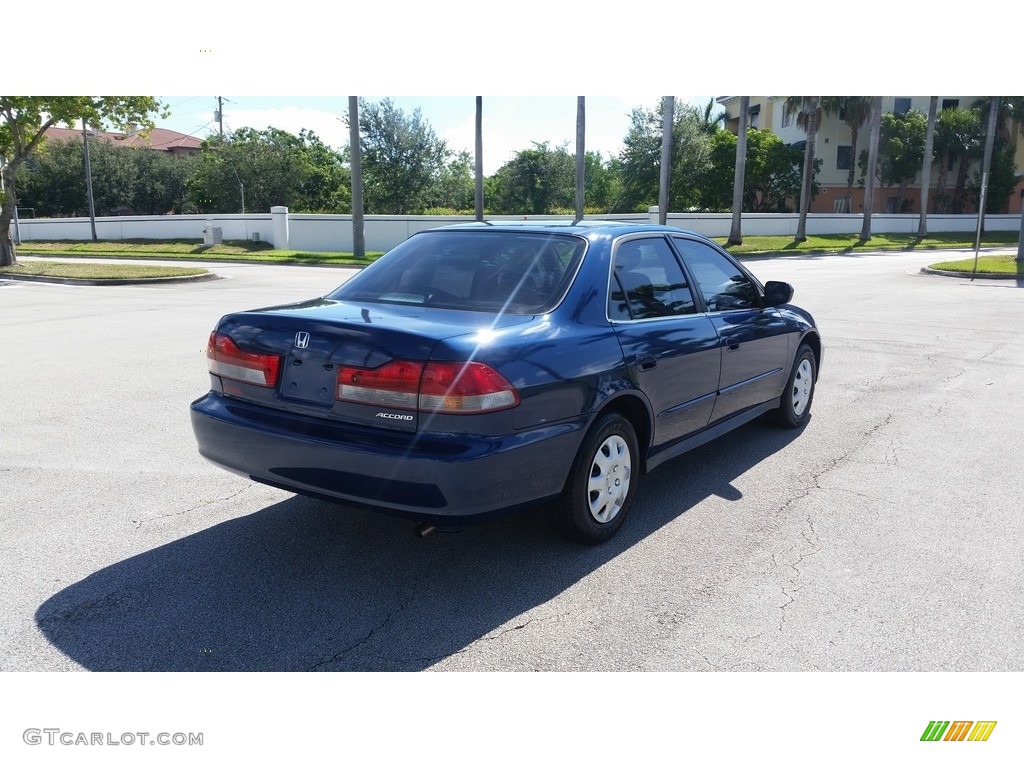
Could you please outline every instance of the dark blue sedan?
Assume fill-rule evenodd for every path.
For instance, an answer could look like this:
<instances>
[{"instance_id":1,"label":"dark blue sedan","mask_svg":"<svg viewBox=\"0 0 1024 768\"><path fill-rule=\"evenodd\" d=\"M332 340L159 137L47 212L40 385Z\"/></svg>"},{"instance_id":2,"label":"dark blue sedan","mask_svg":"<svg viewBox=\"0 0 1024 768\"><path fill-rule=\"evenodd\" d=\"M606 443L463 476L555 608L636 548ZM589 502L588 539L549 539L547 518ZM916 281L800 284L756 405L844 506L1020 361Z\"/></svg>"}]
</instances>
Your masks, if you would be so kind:
<instances>
[{"instance_id":1,"label":"dark blue sedan","mask_svg":"<svg viewBox=\"0 0 1024 768\"><path fill-rule=\"evenodd\" d=\"M442 227L414 235L333 292L310 301L230 314L222 318L208 340L211 392L191 404L191 419L201 455L226 469L288 491L407 515L423 526L452 526L496 512L550 502L556 524L569 537L589 544L605 541L623 525L640 476L664 462L768 412L783 426L800 427L807 421L822 355L821 337L810 314L790 304L794 289L785 282L760 282L726 252L702 236L670 227L616 223L484 224Z\"/></svg>"}]
</instances>

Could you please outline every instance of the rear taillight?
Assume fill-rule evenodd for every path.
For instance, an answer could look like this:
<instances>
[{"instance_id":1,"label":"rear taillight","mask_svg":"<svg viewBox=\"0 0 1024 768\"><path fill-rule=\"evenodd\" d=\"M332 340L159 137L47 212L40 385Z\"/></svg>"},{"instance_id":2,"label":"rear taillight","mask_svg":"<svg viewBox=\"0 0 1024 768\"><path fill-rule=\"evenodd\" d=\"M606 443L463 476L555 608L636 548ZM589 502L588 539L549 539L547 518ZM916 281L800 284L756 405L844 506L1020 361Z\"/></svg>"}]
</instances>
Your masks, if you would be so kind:
<instances>
[{"instance_id":1,"label":"rear taillight","mask_svg":"<svg viewBox=\"0 0 1024 768\"><path fill-rule=\"evenodd\" d=\"M228 335L214 332L210 335L207 352L210 373L231 379L270 388L276 386L281 358L277 355L246 352L241 350Z\"/></svg>"},{"instance_id":2,"label":"rear taillight","mask_svg":"<svg viewBox=\"0 0 1024 768\"><path fill-rule=\"evenodd\" d=\"M393 361L374 369L344 366L339 370L337 400L425 412L456 414L482 413L514 407L520 402L518 394L509 382L489 366L474 362L431 362L426 364L409 361Z\"/></svg>"},{"instance_id":3,"label":"rear taillight","mask_svg":"<svg viewBox=\"0 0 1024 768\"><path fill-rule=\"evenodd\" d=\"M426 365L420 389L419 404L420 410L443 413L480 413L505 409L518 405L519 399L517 392L507 380L489 366L477 362L463 363L432 362Z\"/></svg>"}]
</instances>

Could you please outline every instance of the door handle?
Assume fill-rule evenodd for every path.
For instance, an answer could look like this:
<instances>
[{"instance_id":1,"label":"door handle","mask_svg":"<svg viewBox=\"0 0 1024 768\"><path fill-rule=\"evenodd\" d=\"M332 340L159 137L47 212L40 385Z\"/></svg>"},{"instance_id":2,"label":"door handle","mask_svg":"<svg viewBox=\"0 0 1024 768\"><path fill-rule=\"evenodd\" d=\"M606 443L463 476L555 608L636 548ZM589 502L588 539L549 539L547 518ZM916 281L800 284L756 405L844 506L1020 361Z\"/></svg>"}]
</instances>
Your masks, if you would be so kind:
<instances>
[{"instance_id":1,"label":"door handle","mask_svg":"<svg viewBox=\"0 0 1024 768\"><path fill-rule=\"evenodd\" d=\"M650 370L656 367L657 361L654 356L647 354L636 355L635 359L635 363L639 366L640 370Z\"/></svg>"},{"instance_id":2,"label":"door handle","mask_svg":"<svg viewBox=\"0 0 1024 768\"><path fill-rule=\"evenodd\" d=\"M738 349L740 345L740 343L736 338L727 337L723 339L724 345L726 345L730 351L734 351Z\"/></svg>"}]
</instances>

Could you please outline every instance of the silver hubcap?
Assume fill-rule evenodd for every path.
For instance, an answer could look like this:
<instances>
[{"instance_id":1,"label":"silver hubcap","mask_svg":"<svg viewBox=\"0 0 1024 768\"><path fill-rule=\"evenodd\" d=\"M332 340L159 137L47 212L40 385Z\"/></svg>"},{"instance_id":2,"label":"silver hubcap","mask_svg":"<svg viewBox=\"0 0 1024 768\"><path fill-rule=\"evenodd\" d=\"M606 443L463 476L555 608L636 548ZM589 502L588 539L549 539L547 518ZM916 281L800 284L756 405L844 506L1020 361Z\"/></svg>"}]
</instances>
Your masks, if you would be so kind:
<instances>
[{"instance_id":1,"label":"silver hubcap","mask_svg":"<svg viewBox=\"0 0 1024 768\"><path fill-rule=\"evenodd\" d=\"M809 360L803 359L798 366L796 372L794 379L792 393L791 392L793 413L797 416L802 416L808 405L813 386L813 369Z\"/></svg>"},{"instance_id":2,"label":"silver hubcap","mask_svg":"<svg viewBox=\"0 0 1024 768\"><path fill-rule=\"evenodd\" d=\"M593 457L588 487L589 507L592 516L598 523L607 523L617 515L625 502L630 483L631 473L631 458L627 442L617 435L612 435L603 442Z\"/></svg>"}]
</instances>

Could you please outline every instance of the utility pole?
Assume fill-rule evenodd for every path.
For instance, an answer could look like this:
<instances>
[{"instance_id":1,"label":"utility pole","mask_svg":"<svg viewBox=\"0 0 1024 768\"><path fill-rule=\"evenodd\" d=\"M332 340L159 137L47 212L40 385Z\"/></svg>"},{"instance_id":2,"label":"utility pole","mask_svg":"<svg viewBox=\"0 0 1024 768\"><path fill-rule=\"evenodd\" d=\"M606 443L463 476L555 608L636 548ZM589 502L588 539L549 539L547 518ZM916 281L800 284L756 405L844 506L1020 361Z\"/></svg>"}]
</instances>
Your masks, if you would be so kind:
<instances>
[{"instance_id":1,"label":"utility pole","mask_svg":"<svg viewBox=\"0 0 1024 768\"><path fill-rule=\"evenodd\" d=\"M90 161L88 135L85 118L83 116L82 121L84 152L84 160L88 203L90 218L92 239L94 242L98 240L95 220L95 212Z\"/></svg>"},{"instance_id":2,"label":"utility pole","mask_svg":"<svg viewBox=\"0 0 1024 768\"><path fill-rule=\"evenodd\" d=\"M665 96L663 100L663 125L660 176L659 201L659 224L663 225L667 224L667 216L669 200L669 186L671 178L672 143L674 120L674 96Z\"/></svg>"},{"instance_id":3,"label":"utility pole","mask_svg":"<svg viewBox=\"0 0 1024 768\"><path fill-rule=\"evenodd\" d=\"M219 134L222 139L224 134L223 127L223 117L222 96L217 96L218 103L218 107L215 114L215 118L219 125Z\"/></svg>"},{"instance_id":4,"label":"utility pole","mask_svg":"<svg viewBox=\"0 0 1024 768\"><path fill-rule=\"evenodd\" d=\"M362 173L361 168L361 150L358 111L358 96L349 96L349 112L348 117L350 132L350 151L352 194L353 232L353 253L355 258L360 259L365 258L364 210Z\"/></svg>"}]
</instances>

